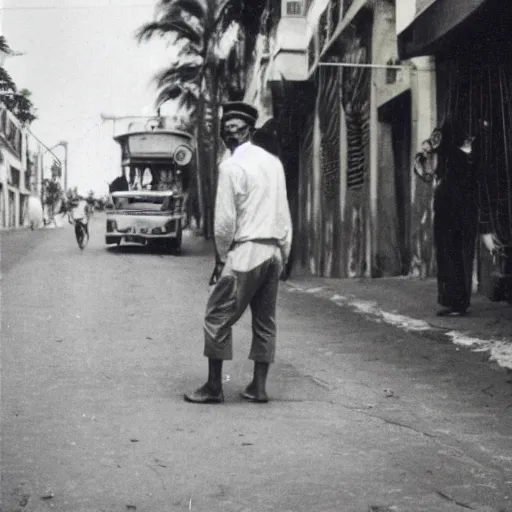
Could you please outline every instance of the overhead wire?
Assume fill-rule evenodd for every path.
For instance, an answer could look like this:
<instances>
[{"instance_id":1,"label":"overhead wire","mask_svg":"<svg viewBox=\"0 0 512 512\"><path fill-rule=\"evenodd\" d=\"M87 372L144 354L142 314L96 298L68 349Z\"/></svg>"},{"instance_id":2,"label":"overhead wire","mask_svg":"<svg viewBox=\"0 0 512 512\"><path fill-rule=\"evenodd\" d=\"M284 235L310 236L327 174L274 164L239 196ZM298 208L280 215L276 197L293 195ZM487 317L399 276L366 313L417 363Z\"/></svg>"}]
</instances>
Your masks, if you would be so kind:
<instances>
[{"instance_id":1,"label":"overhead wire","mask_svg":"<svg viewBox=\"0 0 512 512\"><path fill-rule=\"evenodd\" d=\"M89 129L81 135L73 139L69 140L69 143L75 143L86 138L90 133L104 123L101 121L96 123Z\"/></svg>"}]
</instances>

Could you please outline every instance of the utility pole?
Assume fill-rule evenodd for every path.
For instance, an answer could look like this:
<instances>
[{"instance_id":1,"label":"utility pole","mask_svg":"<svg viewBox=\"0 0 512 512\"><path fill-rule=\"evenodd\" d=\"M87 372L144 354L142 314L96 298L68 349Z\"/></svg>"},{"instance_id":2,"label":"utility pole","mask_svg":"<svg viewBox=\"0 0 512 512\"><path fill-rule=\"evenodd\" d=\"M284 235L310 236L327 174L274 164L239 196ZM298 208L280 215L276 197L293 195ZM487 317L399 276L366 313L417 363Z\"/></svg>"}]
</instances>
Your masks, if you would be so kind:
<instances>
[{"instance_id":1,"label":"utility pole","mask_svg":"<svg viewBox=\"0 0 512 512\"><path fill-rule=\"evenodd\" d=\"M68 186L68 142L66 141L62 141L58 144L62 146L63 146L65 151L64 158L63 180L64 187L64 193L67 194Z\"/></svg>"},{"instance_id":2,"label":"utility pole","mask_svg":"<svg viewBox=\"0 0 512 512\"><path fill-rule=\"evenodd\" d=\"M68 180L68 141L62 140L50 148L50 151L60 146L64 148L65 154L64 152L63 173L63 184L64 194L68 193L67 192ZM60 159L56 159L59 161L60 163Z\"/></svg>"}]
</instances>

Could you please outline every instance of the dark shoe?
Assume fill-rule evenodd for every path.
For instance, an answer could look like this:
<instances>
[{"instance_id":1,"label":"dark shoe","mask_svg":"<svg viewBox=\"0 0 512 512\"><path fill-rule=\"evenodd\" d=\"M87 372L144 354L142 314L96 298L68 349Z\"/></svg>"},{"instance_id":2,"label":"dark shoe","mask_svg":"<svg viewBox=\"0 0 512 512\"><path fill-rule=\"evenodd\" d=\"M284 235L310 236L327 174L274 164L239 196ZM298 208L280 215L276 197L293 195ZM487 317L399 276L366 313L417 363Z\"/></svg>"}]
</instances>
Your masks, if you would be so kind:
<instances>
[{"instance_id":1,"label":"dark shoe","mask_svg":"<svg viewBox=\"0 0 512 512\"><path fill-rule=\"evenodd\" d=\"M206 404L216 403L220 403L224 402L224 396L222 390L217 393L212 393L206 386L202 386L202 387L193 392L188 394L184 394L184 400L191 403Z\"/></svg>"},{"instance_id":2,"label":"dark shoe","mask_svg":"<svg viewBox=\"0 0 512 512\"><path fill-rule=\"evenodd\" d=\"M270 401L269 400L268 396L264 393L258 396L250 392L246 389L240 395L242 398L248 401L256 403L267 403Z\"/></svg>"}]
</instances>

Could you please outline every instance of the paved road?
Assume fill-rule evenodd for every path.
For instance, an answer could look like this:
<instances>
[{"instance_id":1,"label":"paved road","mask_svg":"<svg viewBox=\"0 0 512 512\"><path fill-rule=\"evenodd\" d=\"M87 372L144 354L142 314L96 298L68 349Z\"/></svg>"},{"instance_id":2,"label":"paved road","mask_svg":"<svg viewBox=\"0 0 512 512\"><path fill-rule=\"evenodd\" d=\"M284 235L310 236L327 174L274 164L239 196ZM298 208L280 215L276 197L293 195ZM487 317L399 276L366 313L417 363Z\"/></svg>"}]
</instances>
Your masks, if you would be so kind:
<instances>
[{"instance_id":1,"label":"paved road","mask_svg":"<svg viewBox=\"0 0 512 512\"><path fill-rule=\"evenodd\" d=\"M246 404L237 397L250 378L252 366L246 359L251 334L248 315L235 330L235 360L226 365L225 405L201 406L184 403L181 395L204 382L206 362L202 356L202 317L211 267L210 248L201 239L186 237L183 256L172 256L135 247L104 248L102 216L93 220L91 242L84 252L77 248L71 228L3 233L0 238L2 279L1 374L2 511L120 512L124 511L271 512L339 512L394 511L401 512L512 511L512 376L488 363L485 356L467 352L429 333L407 333L385 324L376 324L350 310L283 286L280 299L278 360L271 370L269 391L274 400L266 405Z\"/></svg>"}]
</instances>

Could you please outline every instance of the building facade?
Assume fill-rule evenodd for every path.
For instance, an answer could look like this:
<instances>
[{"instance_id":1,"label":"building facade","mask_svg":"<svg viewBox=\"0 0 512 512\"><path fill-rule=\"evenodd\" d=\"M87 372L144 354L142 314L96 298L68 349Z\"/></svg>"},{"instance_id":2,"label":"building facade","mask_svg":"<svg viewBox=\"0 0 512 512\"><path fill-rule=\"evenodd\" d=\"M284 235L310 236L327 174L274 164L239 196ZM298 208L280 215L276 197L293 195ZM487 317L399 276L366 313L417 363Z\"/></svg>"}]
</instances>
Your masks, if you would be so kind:
<instances>
[{"instance_id":1,"label":"building facade","mask_svg":"<svg viewBox=\"0 0 512 512\"><path fill-rule=\"evenodd\" d=\"M493 261L487 250L480 250L478 256L478 270L480 287L492 300L512 299L512 144L512 115L511 104L512 62L509 57L512 46L512 8L509 3L496 0L470 0L455 2L444 0L418 0L414 20L399 33L399 52L404 59L428 55L435 59L437 72L437 98L436 105L439 124L449 118L455 119L467 132L477 136L477 149L479 157L479 171L483 178L484 185L481 189L482 212L505 247L505 255Z\"/></svg>"},{"instance_id":2,"label":"building facade","mask_svg":"<svg viewBox=\"0 0 512 512\"><path fill-rule=\"evenodd\" d=\"M53 181L59 184L60 189L62 179L61 164L43 143L27 128L22 126L16 117L0 103L0 229L14 229L30 225L27 217L29 196L37 197L42 205L45 201L45 181Z\"/></svg>"},{"instance_id":3,"label":"building facade","mask_svg":"<svg viewBox=\"0 0 512 512\"><path fill-rule=\"evenodd\" d=\"M417 10L404 10L392 0L284 0L274 7L274 14L265 37L269 40L268 63L262 58L256 60L246 100L280 121L283 138L283 153L295 230L294 255L295 270L328 277L378 276L417 273L427 276L432 267L431 216L431 191L416 183L412 169L412 156L436 124L436 108L435 71L433 59L427 57L401 63L398 55L397 32L411 21Z\"/></svg>"},{"instance_id":4,"label":"building facade","mask_svg":"<svg viewBox=\"0 0 512 512\"><path fill-rule=\"evenodd\" d=\"M7 110L4 105L0 103L0 228L16 228L23 226L26 208L31 185L31 177L27 171L26 150L26 138L25 133L21 125L14 115Z\"/></svg>"}]
</instances>

